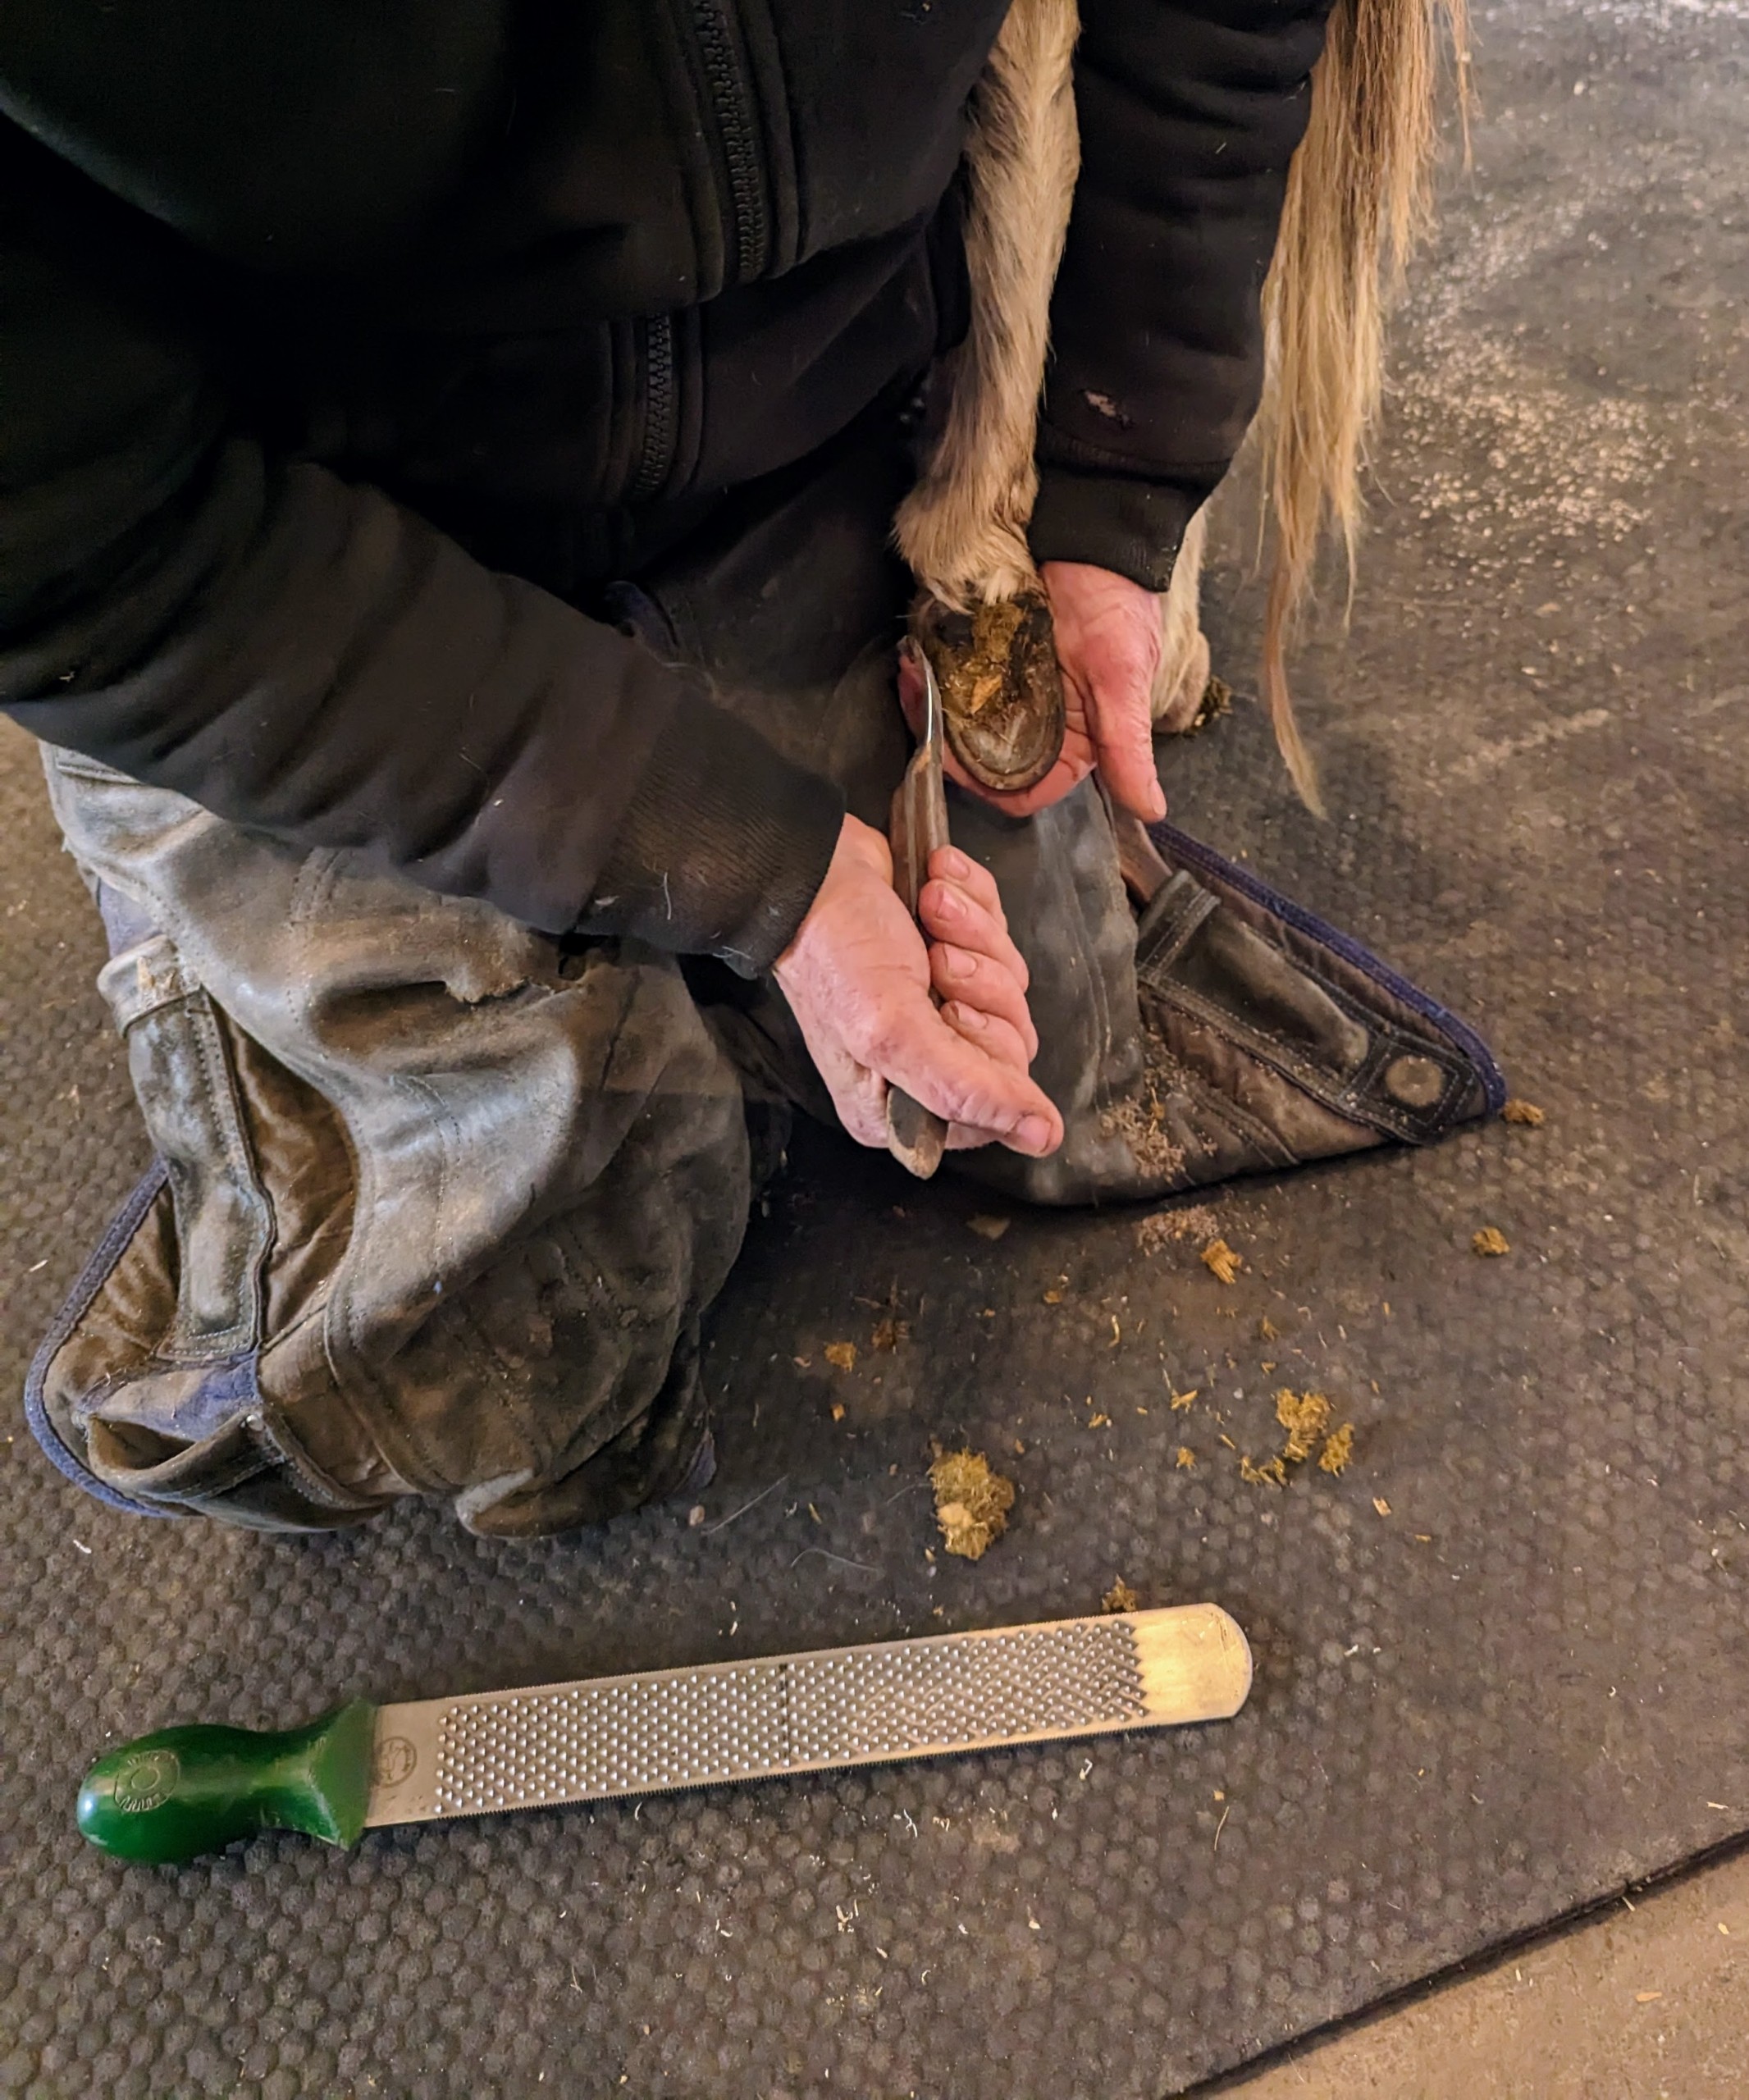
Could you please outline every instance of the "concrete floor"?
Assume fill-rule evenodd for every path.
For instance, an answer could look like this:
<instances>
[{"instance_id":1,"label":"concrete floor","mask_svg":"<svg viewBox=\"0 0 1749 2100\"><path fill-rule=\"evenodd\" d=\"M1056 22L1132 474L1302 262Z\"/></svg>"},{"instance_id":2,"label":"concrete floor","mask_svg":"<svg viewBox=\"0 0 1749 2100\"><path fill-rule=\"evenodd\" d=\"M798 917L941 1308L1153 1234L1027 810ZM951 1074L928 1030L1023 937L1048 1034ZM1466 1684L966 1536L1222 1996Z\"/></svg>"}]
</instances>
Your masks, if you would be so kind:
<instances>
[{"instance_id":1,"label":"concrete floor","mask_svg":"<svg viewBox=\"0 0 1749 2100\"><path fill-rule=\"evenodd\" d=\"M1749 1855L1741 1855L1614 1908L1582 1926L1277 2061L1260 2073L1222 2087L1249 2100L1738 2100L1749 2093Z\"/></svg>"}]
</instances>

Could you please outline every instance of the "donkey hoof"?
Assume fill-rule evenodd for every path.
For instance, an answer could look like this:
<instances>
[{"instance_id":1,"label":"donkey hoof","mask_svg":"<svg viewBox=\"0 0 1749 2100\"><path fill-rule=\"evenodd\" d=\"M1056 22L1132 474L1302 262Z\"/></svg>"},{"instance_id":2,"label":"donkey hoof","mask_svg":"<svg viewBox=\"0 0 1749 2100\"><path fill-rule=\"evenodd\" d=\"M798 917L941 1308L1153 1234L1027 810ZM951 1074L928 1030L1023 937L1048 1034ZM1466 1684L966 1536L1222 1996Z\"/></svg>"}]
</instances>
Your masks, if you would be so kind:
<instances>
[{"instance_id":1,"label":"donkey hoof","mask_svg":"<svg viewBox=\"0 0 1749 2100\"><path fill-rule=\"evenodd\" d=\"M963 613L954 612L927 592L920 593L911 609L911 631L928 656L940 691L947 742L972 779L996 792L1017 792L1034 786L1049 772L1061 753L1066 724L1049 603L1041 591L1029 591Z\"/></svg>"}]
</instances>

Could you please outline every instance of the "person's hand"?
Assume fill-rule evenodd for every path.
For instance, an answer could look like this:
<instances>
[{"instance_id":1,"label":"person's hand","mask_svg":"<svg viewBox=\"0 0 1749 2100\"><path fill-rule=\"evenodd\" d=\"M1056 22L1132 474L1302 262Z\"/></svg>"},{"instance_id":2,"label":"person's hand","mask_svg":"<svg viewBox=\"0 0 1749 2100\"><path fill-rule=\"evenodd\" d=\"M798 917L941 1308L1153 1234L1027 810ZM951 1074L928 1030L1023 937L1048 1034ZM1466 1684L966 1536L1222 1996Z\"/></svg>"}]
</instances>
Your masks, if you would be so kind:
<instances>
[{"instance_id":1,"label":"person's hand","mask_svg":"<svg viewBox=\"0 0 1749 2100\"><path fill-rule=\"evenodd\" d=\"M970 779L948 751L944 769L957 783L1011 816L1027 816L1057 801L1096 769L1115 801L1147 821L1163 818L1167 806L1153 756L1151 696L1162 646L1159 600L1154 594L1116 573L1088 564L1049 561L1041 571L1050 601L1067 715L1063 750L1053 769L1033 788L1014 795L993 792ZM915 731L922 719L917 673L902 668L901 695Z\"/></svg>"},{"instance_id":2,"label":"person's hand","mask_svg":"<svg viewBox=\"0 0 1749 2100\"><path fill-rule=\"evenodd\" d=\"M887 1144L886 1089L895 1084L949 1123L948 1146L961 1149L997 1141L1024 1155L1042 1157L1056 1149L1064 1134L1059 1112L1027 1073L1038 1044L1025 1002L1026 967L1008 934L993 877L953 847L937 850L919 905L929 947L893 888L890 849L880 833L847 815L828 874L807 915L774 970L847 1133L870 1147ZM943 1002L938 1010L929 999L931 984Z\"/></svg>"}]
</instances>

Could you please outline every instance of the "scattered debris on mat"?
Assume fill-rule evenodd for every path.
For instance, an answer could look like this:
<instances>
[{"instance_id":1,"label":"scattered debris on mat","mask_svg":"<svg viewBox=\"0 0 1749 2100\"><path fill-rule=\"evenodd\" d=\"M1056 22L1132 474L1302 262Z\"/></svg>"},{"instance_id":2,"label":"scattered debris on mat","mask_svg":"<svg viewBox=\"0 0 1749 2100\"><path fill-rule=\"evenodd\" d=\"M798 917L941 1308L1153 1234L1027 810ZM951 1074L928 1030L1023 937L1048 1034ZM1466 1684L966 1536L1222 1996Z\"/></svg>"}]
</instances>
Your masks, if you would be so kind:
<instances>
[{"instance_id":1,"label":"scattered debris on mat","mask_svg":"<svg viewBox=\"0 0 1749 2100\"><path fill-rule=\"evenodd\" d=\"M1140 1601L1139 1595L1119 1575L1102 1599L1102 1609L1107 1614L1119 1614L1132 1612L1139 1609Z\"/></svg>"},{"instance_id":2,"label":"scattered debris on mat","mask_svg":"<svg viewBox=\"0 0 1749 2100\"><path fill-rule=\"evenodd\" d=\"M1318 1461L1320 1471L1337 1476L1345 1469L1351 1457L1355 1427L1351 1422L1341 1425L1327 1437Z\"/></svg>"},{"instance_id":3,"label":"scattered debris on mat","mask_svg":"<svg viewBox=\"0 0 1749 2100\"><path fill-rule=\"evenodd\" d=\"M1240 1477L1248 1484L1283 1487L1287 1484L1289 1467L1306 1464L1317 1449L1318 1470L1331 1475L1340 1474L1351 1459L1355 1425L1346 1422L1332 1429L1329 1427L1333 1409L1328 1396L1312 1390L1299 1394L1284 1387L1276 1395L1276 1418L1288 1434L1280 1453L1263 1463L1254 1462L1249 1454L1240 1453Z\"/></svg>"},{"instance_id":4,"label":"scattered debris on mat","mask_svg":"<svg viewBox=\"0 0 1749 2100\"><path fill-rule=\"evenodd\" d=\"M856 1345L849 1340L828 1344L823 1351L827 1361L836 1368L847 1372L854 1369L857 1357Z\"/></svg>"},{"instance_id":5,"label":"scattered debris on mat","mask_svg":"<svg viewBox=\"0 0 1749 2100\"><path fill-rule=\"evenodd\" d=\"M1249 1454L1242 1454L1240 1459L1240 1477L1246 1484L1282 1486L1285 1485L1286 1473L1283 1459L1278 1455L1259 1465L1252 1459Z\"/></svg>"},{"instance_id":6,"label":"scattered debris on mat","mask_svg":"<svg viewBox=\"0 0 1749 2100\"><path fill-rule=\"evenodd\" d=\"M1327 1427L1332 1407L1327 1395L1310 1390L1300 1395L1285 1387L1276 1395L1276 1412L1278 1422L1289 1433L1281 1456L1286 1463L1300 1463L1308 1459Z\"/></svg>"},{"instance_id":7,"label":"scattered debris on mat","mask_svg":"<svg viewBox=\"0 0 1749 2100\"><path fill-rule=\"evenodd\" d=\"M1153 1255L1166 1244L1194 1239L1211 1239L1217 1235L1219 1222L1215 1211L1207 1205L1194 1205L1153 1212L1140 1220L1136 1230L1137 1244L1143 1254Z\"/></svg>"},{"instance_id":8,"label":"scattered debris on mat","mask_svg":"<svg viewBox=\"0 0 1749 2100\"><path fill-rule=\"evenodd\" d=\"M937 1520L948 1553L976 1561L1006 1528L1007 1515L1016 1497L1013 1481L992 1471L984 1455L966 1449L949 1454L938 1450L928 1475L935 1495Z\"/></svg>"},{"instance_id":9,"label":"scattered debris on mat","mask_svg":"<svg viewBox=\"0 0 1749 2100\"><path fill-rule=\"evenodd\" d=\"M1500 1112L1502 1120L1510 1124L1535 1128L1542 1126L1546 1120L1545 1112L1539 1107L1526 1100L1513 1098L1505 1102Z\"/></svg>"},{"instance_id":10,"label":"scattered debris on mat","mask_svg":"<svg viewBox=\"0 0 1749 2100\"><path fill-rule=\"evenodd\" d=\"M1011 1220L1009 1217L980 1214L967 1219L968 1227L971 1231L992 1242L1000 1239L1009 1228Z\"/></svg>"},{"instance_id":11,"label":"scattered debris on mat","mask_svg":"<svg viewBox=\"0 0 1749 2100\"><path fill-rule=\"evenodd\" d=\"M1231 1285L1244 1265L1242 1258L1222 1238L1217 1237L1200 1249L1200 1259L1221 1283Z\"/></svg>"},{"instance_id":12,"label":"scattered debris on mat","mask_svg":"<svg viewBox=\"0 0 1749 2100\"><path fill-rule=\"evenodd\" d=\"M1473 1252L1479 1256L1488 1257L1504 1256L1510 1251L1510 1244L1504 1234L1496 1227L1487 1226L1478 1230L1473 1235L1471 1244Z\"/></svg>"}]
</instances>

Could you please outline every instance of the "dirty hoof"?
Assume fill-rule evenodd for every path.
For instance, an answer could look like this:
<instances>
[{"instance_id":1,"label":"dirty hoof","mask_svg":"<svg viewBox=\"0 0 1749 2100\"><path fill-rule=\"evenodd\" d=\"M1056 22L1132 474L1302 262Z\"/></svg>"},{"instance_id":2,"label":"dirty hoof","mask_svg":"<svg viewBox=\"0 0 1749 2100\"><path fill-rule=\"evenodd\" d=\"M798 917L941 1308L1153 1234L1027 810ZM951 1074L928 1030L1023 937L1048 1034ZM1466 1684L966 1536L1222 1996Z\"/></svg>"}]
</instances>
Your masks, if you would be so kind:
<instances>
[{"instance_id":1,"label":"dirty hoof","mask_svg":"<svg viewBox=\"0 0 1749 2100\"><path fill-rule=\"evenodd\" d=\"M1062 750L1066 722L1049 605L1042 592L1030 591L961 614L925 592L911 607L911 631L928 655L940 690L947 740L955 756L972 778L994 792L1017 792L1034 786L1050 771Z\"/></svg>"},{"instance_id":2,"label":"dirty hoof","mask_svg":"<svg viewBox=\"0 0 1749 2100\"><path fill-rule=\"evenodd\" d=\"M1194 735L1231 711L1233 696L1231 688L1219 677L1211 675L1204 686L1194 713L1175 733L1182 735Z\"/></svg>"}]
</instances>

